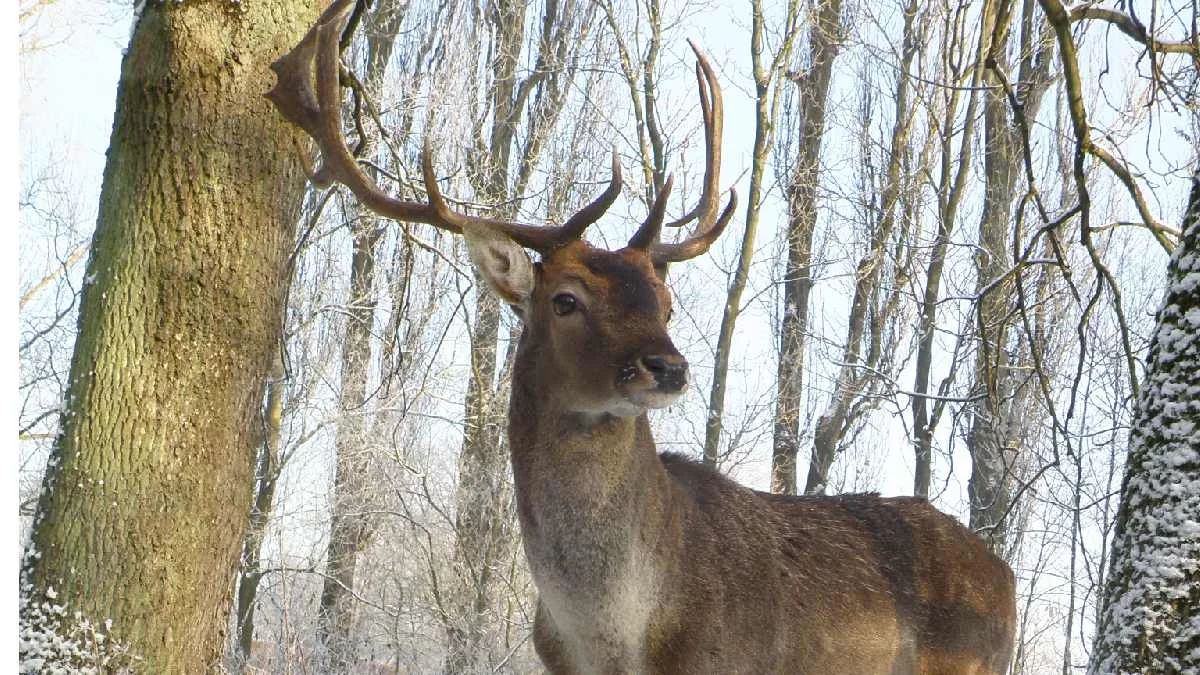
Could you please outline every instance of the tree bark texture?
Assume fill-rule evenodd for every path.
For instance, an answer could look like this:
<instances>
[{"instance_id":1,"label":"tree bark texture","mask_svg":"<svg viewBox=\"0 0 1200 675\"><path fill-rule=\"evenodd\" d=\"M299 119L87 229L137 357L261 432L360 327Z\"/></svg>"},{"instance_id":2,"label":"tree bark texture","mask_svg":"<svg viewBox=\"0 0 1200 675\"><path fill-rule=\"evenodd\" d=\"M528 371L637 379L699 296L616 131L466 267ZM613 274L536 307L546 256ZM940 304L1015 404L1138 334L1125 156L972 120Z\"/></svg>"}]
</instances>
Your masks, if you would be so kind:
<instances>
[{"instance_id":1,"label":"tree bark texture","mask_svg":"<svg viewBox=\"0 0 1200 675\"><path fill-rule=\"evenodd\" d=\"M812 285L812 242L817 219L817 192L820 170L820 156L828 95L834 61L840 49L843 29L841 25L842 0L821 0L815 8L809 40L810 48L807 70L796 76L800 126L794 172L787 187L788 215L787 231L788 253L784 281L784 296L777 378L777 398L774 420L771 488L773 492L791 494L796 492L796 471L799 442L800 412L809 301Z\"/></svg>"},{"instance_id":2,"label":"tree bark texture","mask_svg":"<svg viewBox=\"0 0 1200 675\"><path fill-rule=\"evenodd\" d=\"M279 342L288 263L303 182L301 135L272 110L262 95L273 83L268 64L298 40L316 14L313 2L267 0L254 3L149 3L141 13L124 60L98 218L81 301L78 330L60 436L50 460L23 570L22 657L27 665L134 669L147 672L206 672L218 661L228 623L232 585L250 509L263 389Z\"/></svg>"},{"instance_id":3,"label":"tree bark texture","mask_svg":"<svg viewBox=\"0 0 1200 675\"><path fill-rule=\"evenodd\" d=\"M1168 266L1168 292L1151 339L1144 387L1135 412L1102 609L1089 672L1098 675L1115 674L1188 673L1200 671L1200 526L1196 525L1200 507L1200 321L1200 169L1194 174L1183 234Z\"/></svg>"}]
</instances>

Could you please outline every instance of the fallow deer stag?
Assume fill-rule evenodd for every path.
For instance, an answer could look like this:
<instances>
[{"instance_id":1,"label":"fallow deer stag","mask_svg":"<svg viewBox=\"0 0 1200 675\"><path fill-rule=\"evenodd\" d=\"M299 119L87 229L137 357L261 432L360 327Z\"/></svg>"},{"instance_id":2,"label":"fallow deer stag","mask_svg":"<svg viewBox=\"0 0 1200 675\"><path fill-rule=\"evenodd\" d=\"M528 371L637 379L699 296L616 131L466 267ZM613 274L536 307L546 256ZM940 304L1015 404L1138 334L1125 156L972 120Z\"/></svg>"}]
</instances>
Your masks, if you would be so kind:
<instances>
[{"instance_id":1,"label":"fallow deer stag","mask_svg":"<svg viewBox=\"0 0 1200 675\"><path fill-rule=\"evenodd\" d=\"M663 281L667 265L706 253L734 212L736 197L718 214L722 99L716 75L699 49L697 73L708 155L700 204L678 224L697 221L693 236L675 244L659 243L670 180L627 246L615 252L594 248L580 239L585 228L599 218L620 193L621 175L614 156L612 181L602 195L557 228L464 215L451 210L440 194L427 145L422 162L428 203L401 202L386 195L361 172L341 133L338 44L354 2L341 0L330 7L301 43L273 66L279 83L268 95L281 113L315 138L323 159L315 180L343 183L370 209L396 220L427 223L465 235L472 259L495 293L515 309L524 324L513 370L509 438L523 544L539 597L533 640L539 656L552 673L624 673L1001 674L1007 669L1015 622L1014 575L973 534L920 499L862 495L795 497L755 492L679 455L657 454L645 411L670 405L688 386L688 365L666 333L671 300ZM540 262L531 262L524 249L540 253Z\"/></svg>"}]
</instances>

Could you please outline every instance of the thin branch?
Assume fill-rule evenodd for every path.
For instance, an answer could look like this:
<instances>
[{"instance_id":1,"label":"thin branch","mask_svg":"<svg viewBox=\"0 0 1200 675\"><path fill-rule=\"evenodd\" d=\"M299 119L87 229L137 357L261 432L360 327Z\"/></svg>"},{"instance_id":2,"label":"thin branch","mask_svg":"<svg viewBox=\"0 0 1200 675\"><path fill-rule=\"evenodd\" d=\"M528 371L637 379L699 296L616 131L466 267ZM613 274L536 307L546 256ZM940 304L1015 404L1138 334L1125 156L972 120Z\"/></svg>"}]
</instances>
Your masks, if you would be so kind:
<instances>
[{"instance_id":1,"label":"thin branch","mask_svg":"<svg viewBox=\"0 0 1200 675\"><path fill-rule=\"evenodd\" d=\"M1092 2L1067 9L1071 23L1086 20L1096 20L1110 24L1135 41L1144 46L1152 52L1189 54L1200 59L1200 36L1193 35L1189 40L1179 41L1161 41L1149 32L1137 19L1116 10L1095 6Z\"/></svg>"},{"instance_id":2,"label":"thin branch","mask_svg":"<svg viewBox=\"0 0 1200 675\"><path fill-rule=\"evenodd\" d=\"M54 280L68 271L80 260L89 249L89 242L84 242L79 245L60 265L46 275L37 283L22 295L19 300L19 309L21 309L46 286Z\"/></svg>"}]
</instances>

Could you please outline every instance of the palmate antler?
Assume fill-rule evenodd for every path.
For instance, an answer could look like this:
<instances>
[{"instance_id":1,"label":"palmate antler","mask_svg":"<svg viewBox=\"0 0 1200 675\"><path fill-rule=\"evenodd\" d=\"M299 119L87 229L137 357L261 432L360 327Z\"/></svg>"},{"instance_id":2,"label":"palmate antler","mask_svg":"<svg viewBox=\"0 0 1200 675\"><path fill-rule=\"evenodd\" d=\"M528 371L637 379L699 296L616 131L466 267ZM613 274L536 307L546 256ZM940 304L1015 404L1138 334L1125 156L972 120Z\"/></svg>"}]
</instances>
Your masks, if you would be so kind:
<instances>
[{"instance_id":1,"label":"palmate antler","mask_svg":"<svg viewBox=\"0 0 1200 675\"><path fill-rule=\"evenodd\" d=\"M498 231L522 246L543 254L581 237L585 229L601 217L613 203L621 190L621 170L614 152L610 183L602 194L559 226L546 226L467 215L451 210L438 187L427 138L422 153L422 170L428 202L403 201L388 195L367 177L348 148L341 129L340 39L354 8L355 0L338 0L329 6L298 45L270 66L277 76L277 84L266 95L285 118L303 129L317 143L323 163L310 178L321 187L337 182L346 186L371 211L394 220L425 223L460 234L465 226L482 226ZM719 218L715 217L718 198L722 102L715 74L700 50L692 45L698 57L697 73L706 133L705 187L698 206L673 225L682 225L694 219L699 221L694 235L677 244L657 243L670 189L670 179L656 199L649 216L631 240L630 247L647 249L657 265L680 261L703 254L720 234L735 209L736 195L731 191L731 201Z\"/></svg>"}]
</instances>

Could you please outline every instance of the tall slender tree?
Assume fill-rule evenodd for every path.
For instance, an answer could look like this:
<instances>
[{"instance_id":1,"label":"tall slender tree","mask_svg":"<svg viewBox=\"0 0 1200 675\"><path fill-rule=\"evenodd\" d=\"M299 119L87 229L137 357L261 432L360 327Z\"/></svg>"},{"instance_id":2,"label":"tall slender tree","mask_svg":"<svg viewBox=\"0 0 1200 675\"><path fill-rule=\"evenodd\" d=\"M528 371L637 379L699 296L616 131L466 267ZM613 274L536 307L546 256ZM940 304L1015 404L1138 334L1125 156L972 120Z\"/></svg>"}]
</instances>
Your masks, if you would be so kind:
<instances>
[{"instance_id":1,"label":"tall slender tree","mask_svg":"<svg viewBox=\"0 0 1200 675\"><path fill-rule=\"evenodd\" d=\"M750 45L755 97L755 132L752 150L746 213L737 262L727 289L714 360L714 370L706 418L703 457L706 464L716 466L719 458L724 419L729 366L735 330L742 308L742 297L749 281L763 202L765 198L764 183L769 158L775 145L775 128L778 123L781 100L781 85L786 85L783 76L799 34L800 3L796 0L786 2L779 41L772 52L768 47L768 21L763 0L753 0Z\"/></svg>"},{"instance_id":2,"label":"tall slender tree","mask_svg":"<svg viewBox=\"0 0 1200 675\"><path fill-rule=\"evenodd\" d=\"M526 0L503 0L487 5L481 20L487 55L485 107L473 132L476 148L468 159L469 178L476 198L498 217L514 217L531 186L531 179L545 143L558 122L590 30L593 8L573 0L546 0L532 35L527 33L534 5ZM498 604L494 596L498 573L513 550L506 542L516 523L509 504L507 456L503 441L507 409L506 386L497 380L502 371L498 357L502 307L493 293L478 292L470 340L471 369L465 402L464 429L457 494L455 563L462 579L450 624L446 671L454 673L477 670L486 657L485 629ZM476 271L476 286L483 290L484 284Z\"/></svg>"},{"instance_id":3,"label":"tall slender tree","mask_svg":"<svg viewBox=\"0 0 1200 675\"><path fill-rule=\"evenodd\" d=\"M796 89L798 130L792 171L787 187L787 258L783 282L784 291L777 376L777 395L774 422L771 491L793 495L797 488L797 463L806 338L810 297L813 285L812 244L817 222L822 140L824 136L827 104L834 63L843 43L842 0L818 0L809 19L808 49L803 55L802 67L791 74Z\"/></svg>"},{"instance_id":4,"label":"tall slender tree","mask_svg":"<svg viewBox=\"0 0 1200 675\"><path fill-rule=\"evenodd\" d=\"M281 470L280 453L285 377L283 358L279 353L267 387L266 396L259 425L262 430L257 456L254 494L247 530L243 544L241 565L238 575L234 614L237 643L237 665L244 672L252 653L255 630L255 616L259 589L263 576L261 550L275 500L279 474Z\"/></svg>"},{"instance_id":5,"label":"tall slender tree","mask_svg":"<svg viewBox=\"0 0 1200 675\"><path fill-rule=\"evenodd\" d=\"M978 113L980 83L984 66L983 59L970 59L968 52L986 45L989 36L981 30L978 48L969 46L965 28L970 22L967 6L958 6L941 17L943 27L939 44L938 71L946 81L956 85L936 89L936 115L931 113L931 125L937 135L936 224L924 277L923 291L919 300L916 333L917 346L912 404L915 465L914 495L928 497L932 478L933 444L935 430L946 408L945 394L953 378L954 369L943 379L936 392L931 391L935 345L947 258L971 171L975 137L973 130ZM966 62L974 63L970 68L963 67ZM958 123L960 113L966 122Z\"/></svg>"},{"instance_id":6,"label":"tall slender tree","mask_svg":"<svg viewBox=\"0 0 1200 675\"><path fill-rule=\"evenodd\" d=\"M906 179L902 167L911 164L910 138L914 119L912 70L923 35L923 20L918 17L919 3L915 0L902 4L902 28L899 60L894 89L893 127L885 150L886 164L879 182L878 207L867 210L865 247L854 272L854 284L841 360L829 402L818 418L815 426L813 447L804 490L806 494L819 494L825 491L838 448L850 426L863 408L854 404L874 396L875 385L891 370L887 365L896 346L885 343L895 318L908 270L903 260L910 249L907 235L908 223L918 215L902 211L901 199ZM869 137L869 115L864 124L864 135Z\"/></svg>"},{"instance_id":7,"label":"tall slender tree","mask_svg":"<svg viewBox=\"0 0 1200 675\"><path fill-rule=\"evenodd\" d=\"M345 332L341 353L339 404L340 412L335 439L335 474L331 504L331 520L320 606L319 636L328 653L330 669L339 672L347 672L354 662L351 638L356 603L356 570L358 556L368 543L374 528L374 520L369 513L372 495L369 436L373 416L366 410L372 351L372 337L375 327L376 261L379 247L388 223L363 208L356 206L351 220L352 246ZM381 89L397 33L403 20L405 7L393 2L379 2L367 18L364 90L361 95L376 96ZM368 175L375 179L377 171L367 167ZM364 138L365 147L377 145Z\"/></svg>"},{"instance_id":8,"label":"tall slender tree","mask_svg":"<svg viewBox=\"0 0 1200 675\"><path fill-rule=\"evenodd\" d=\"M1019 373L1029 368L1022 349L1013 345L1020 341L1014 304L1013 278L1009 271L1014 264L1014 207L1017 185L1022 172L1022 152L1018 119L1009 109L1009 44L1015 3L1010 0L997 0L984 4L983 40L979 57L985 65L983 81L984 171L984 199L975 258L977 278L976 338L973 392L979 397L972 406L967 445L973 464L968 489L971 502L970 527L988 538L994 550L1003 555L1006 550L1005 516L1010 510L1019 452L1027 441ZM1021 91L1014 93L1022 120L1036 119L1042 99L1050 84L1047 49L1051 46L1044 20L1033 0L1022 0L1017 27L1020 33L1018 75Z\"/></svg>"}]
</instances>

